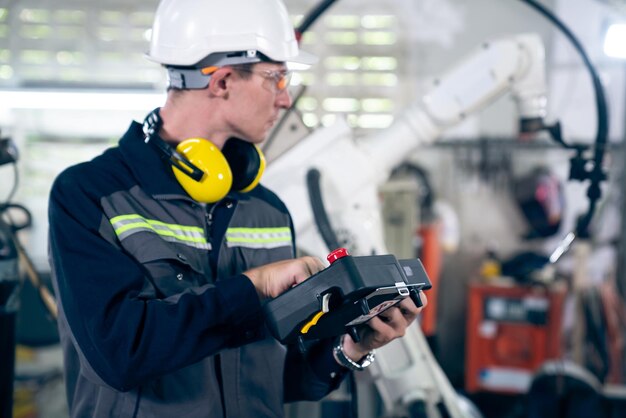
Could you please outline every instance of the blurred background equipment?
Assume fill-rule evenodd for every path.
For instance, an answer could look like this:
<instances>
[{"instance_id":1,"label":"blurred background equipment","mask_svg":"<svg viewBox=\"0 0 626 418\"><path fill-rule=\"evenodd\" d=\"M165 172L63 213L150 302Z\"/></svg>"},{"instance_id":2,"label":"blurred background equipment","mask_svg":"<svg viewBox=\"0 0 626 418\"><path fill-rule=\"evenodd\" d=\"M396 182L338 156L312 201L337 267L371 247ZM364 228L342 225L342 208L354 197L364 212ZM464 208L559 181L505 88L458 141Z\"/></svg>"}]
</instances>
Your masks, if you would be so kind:
<instances>
[{"instance_id":1,"label":"blurred background equipment","mask_svg":"<svg viewBox=\"0 0 626 418\"><path fill-rule=\"evenodd\" d=\"M443 247L441 240L442 222L435 210L436 195L428 172L418 165L410 162L405 162L393 170L388 181L381 186L383 229L385 230L385 244L392 253L404 257L416 257L420 259L431 281L433 287L429 292L429 302L428 309L424 311L420 319L420 325L432 348L436 353L436 318L440 271L442 267L443 257Z\"/></svg>"},{"instance_id":2,"label":"blurred background equipment","mask_svg":"<svg viewBox=\"0 0 626 418\"><path fill-rule=\"evenodd\" d=\"M14 143L10 138L2 138L0 135L0 166L10 163L15 163L18 158L18 153L17 148Z\"/></svg>"},{"instance_id":3,"label":"blurred background equipment","mask_svg":"<svg viewBox=\"0 0 626 418\"><path fill-rule=\"evenodd\" d=\"M540 286L508 286L500 284L487 284L475 283L470 286L467 322L466 365L466 390L471 393L482 391L523 394L528 391L533 374L546 361L560 358L563 354L561 346L562 330L562 314L566 290L562 284L548 287Z\"/></svg>"},{"instance_id":4,"label":"blurred background equipment","mask_svg":"<svg viewBox=\"0 0 626 418\"><path fill-rule=\"evenodd\" d=\"M548 167L537 167L528 174L518 179L514 185L514 190L515 198L530 227L530 232L524 237L528 239L549 237L555 235L559 230L561 226L565 209L565 199L563 187L559 178Z\"/></svg>"},{"instance_id":5,"label":"blurred background equipment","mask_svg":"<svg viewBox=\"0 0 626 418\"><path fill-rule=\"evenodd\" d=\"M4 212L0 211L0 417L11 417L13 404L13 388L15 357L16 323L17 314L19 307L19 294L20 280L18 268L18 252L13 240L13 232L8 224L1 219ZM0 138L0 165L17 162L17 150L10 138Z\"/></svg>"},{"instance_id":6,"label":"blurred background equipment","mask_svg":"<svg viewBox=\"0 0 626 418\"><path fill-rule=\"evenodd\" d=\"M14 411L23 409L19 402L14 405L14 398L19 398L14 383L24 379L23 374L16 372L16 345L27 344L38 346L58 343L58 334L56 328L56 304L49 288L43 281L21 243L17 235L18 231L26 229L32 225L32 216L29 210L22 205L11 202L18 186L18 172L15 167L18 159L18 149L10 138L0 138L0 165L14 164L14 184L5 202L0 203L0 360L0 417L13 417ZM42 375L38 372L34 374L38 378ZM60 372L56 371L55 375L60 378Z\"/></svg>"},{"instance_id":7,"label":"blurred background equipment","mask_svg":"<svg viewBox=\"0 0 626 418\"><path fill-rule=\"evenodd\" d=\"M0 417L12 417L13 395L13 388L15 357L16 323L17 313L19 306L19 287L20 283L18 269L18 254L11 238L11 232L6 224L0 220L0 360Z\"/></svg>"},{"instance_id":8,"label":"blurred background equipment","mask_svg":"<svg viewBox=\"0 0 626 418\"><path fill-rule=\"evenodd\" d=\"M553 23L539 18L523 1L462 0L361 0L323 1L315 14L308 14L310 0L285 0L307 48L322 58L317 66L294 76L295 107L270 146L272 163L303 140L316 141L321 130L342 136L351 130L356 140L390 130L404 109L426 97L457 58L485 40L509 38L512 33L537 32L546 46L546 114L558 115L562 125L530 118L520 124L515 100L508 95L493 98L495 104L479 112L464 112L441 132L442 141L402 154L425 170L437 198L446 201L457 216L456 239L439 241L444 247L453 241L454 253L442 251L438 297L421 321L428 327L427 313L436 311L435 333L428 343L437 342L436 359L456 390L465 390L465 348L472 335L466 331L470 288L481 269L490 279L481 286L527 288L539 279L558 279L569 286L562 320L563 352L570 355L572 346L579 346L577 360L603 384L624 382L622 305L626 287L626 209L623 197L626 190L624 128L626 72L618 48L626 44L618 26L626 20L624 0L541 0L541 5L551 9L576 32L590 59L584 61ZM31 0L0 3L0 123L10 130L22 154L20 174L25 180L17 195L33 213L33 227L19 235L42 279L46 283L46 202L51 180L63 167L93 157L112 143L131 118L139 120L162 101L165 82L162 70L143 59L156 1L140 0L131 3L89 0L84 2ZM381 187L386 245L420 252L438 241L416 232L425 221L420 214L423 185L395 178ZM549 167L562 186L565 202L559 219L540 212L544 220L533 227L515 199L513 180L523 178L537 166ZM18 341L54 341L52 314L41 304L38 289L23 280L17 329ZM329 217L339 240L371 251L347 223ZM508 416L489 407L492 403L511 404L511 398L495 391L479 406L487 418ZM603 84L614 123L609 126L599 110L596 87ZM358 209L354 200L344 206L325 198L330 213L344 211L347 219ZM608 133L610 141L596 150L611 152L604 162L593 157L592 142ZM552 135L573 139L568 150L546 141L546 124ZM352 163L351 156L341 157L341 141L328 141L339 165ZM402 370L410 356L388 356L392 372ZM384 414L379 401L360 409L364 417ZM360 382L361 402L381 396L366 389L371 382ZM10 143L0 142L0 160L11 158ZM366 169L347 172L371 186ZM594 77L590 86L587 65L594 62L602 77ZM16 195L10 182L1 182L0 195ZM613 184L601 183L603 169L610 165ZM293 416L314 414L316 405L308 405ZM396 149L391 143L379 148L376 158ZM456 86L479 84L461 75ZM321 172L321 190L328 190L329 176ZM578 214L599 212L592 223ZM399 392L390 380L389 400ZM532 195L530 205L548 210ZM407 231L401 231L399 214L403 214ZM598 231L607 229L615 232L609 239ZM612 388L610 399L618 399L619 391ZM289 137L288 145L278 146L283 137ZM375 210L365 221L377 221ZM605 283L610 291L593 290ZM34 323L41 325L42 333L35 333ZM311 231L299 231L299 241ZM590 206L586 193L598 203ZM569 177L587 180L567 183ZM576 288L578 303L570 300ZM429 232L440 228L435 220ZM619 295L613 302L605 294ZM564 249L551 260L556 248Z\"/></svg>"}]
</instances>

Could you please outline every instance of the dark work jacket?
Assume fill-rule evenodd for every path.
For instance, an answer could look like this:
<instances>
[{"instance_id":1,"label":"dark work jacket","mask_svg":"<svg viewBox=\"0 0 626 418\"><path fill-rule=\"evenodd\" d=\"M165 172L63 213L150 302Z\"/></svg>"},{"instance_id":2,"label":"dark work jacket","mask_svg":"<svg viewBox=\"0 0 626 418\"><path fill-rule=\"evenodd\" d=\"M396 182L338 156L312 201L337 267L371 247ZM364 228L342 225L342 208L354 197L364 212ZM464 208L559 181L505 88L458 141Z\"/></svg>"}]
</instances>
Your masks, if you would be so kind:
<instances>
[{"instance_id":1,"label":"dark work jacket","mask_svg":"<svg viewBox=\"0 0 626 418\"><path fill-rule=\"evenodd\" d=\"M283 417L283 401L319 399L338 386L344 373L333 363L330 342L321 342L303 356L293 347L284 347L269 335L263 321L261 306L251 281L241 273L249 268L294 257L293 227L288 211L276 195L260 185L248 194L232 192L222 201L206 206L193 201L183 190L157 152L143 142L142 126L134 122L118 145L89 162L70 167L55 179L49 204L50 252L54 286L59 300L59 327L64 353L68 402L72 417L229 417Z\"/></svg>"}]
</instances>

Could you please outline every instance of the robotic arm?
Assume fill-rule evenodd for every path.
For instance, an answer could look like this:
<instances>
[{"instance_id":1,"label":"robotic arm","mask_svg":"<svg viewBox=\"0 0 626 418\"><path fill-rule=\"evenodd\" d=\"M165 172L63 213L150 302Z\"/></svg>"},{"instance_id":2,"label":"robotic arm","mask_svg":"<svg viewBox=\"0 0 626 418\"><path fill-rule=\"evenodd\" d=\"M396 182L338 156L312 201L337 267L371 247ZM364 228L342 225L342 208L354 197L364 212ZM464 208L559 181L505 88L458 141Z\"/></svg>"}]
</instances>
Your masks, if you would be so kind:
<instances>
[{"instance_id":1,"label":"robotic arm","mask_svg":"<svg viewBox=\"0 0 626 418\"><path fill-rule=\"evenodd\" d=\"M405 160L409 154L424 144L430 144L447 129L463 121L468 115L478 112L504 93L510 92L517 104L521 121L540 120L546 115L546 106L543 45L538 35L526 34L485 43L453 69L434 82L430 92L407 107L389 128L369 137L356 139L343 119L331 126L317 130L281 155L270 164L264 176L264 183L278 193L292 212L298 236L298 246L302 251L322 257L329 251L318 232L306 185L307 173L314 168L321 173L321 188L328 215L340 244L356 255L380 254L385 252L377 188L387 180L392 169Z\"/></svg>"},{"instance_id":2,"label":"robotic arm","mask_svg":"<svg viewBox=\"0 0 626 418\"><path fill-rule=\"evenodd\" d=\"M344 121L316 131L282 154L270 164L264 176L264 183L278 193L291 211L298 236L298 248L304 252L324 259L331 243L346 247L354 255L386 254L378 189L388 178L392 170L422 145L432 143L448 128L460 123L469 115L478 112L508 91L516 102L522 128L542 127L547 105L544 70L544 49L540 37L531 33L485 43L434 83L430 92L407 107L389 128L368 137L357 139ZM415 325L410 327L405 337L379 349L378 360L368 372L376 385L388 414L408 409L416 399L427 406L428 416L439 416L435 405L443 403L452 418L469 416L461 408L453 388L436 362L419 327ZM320 203L312 196L310 182L312 177L319 178ZM321 203L328 226L320 225L318 213L312 208ZM334 239L324 238L329 234L334 235Z\"/></svg>"}]
</instances>

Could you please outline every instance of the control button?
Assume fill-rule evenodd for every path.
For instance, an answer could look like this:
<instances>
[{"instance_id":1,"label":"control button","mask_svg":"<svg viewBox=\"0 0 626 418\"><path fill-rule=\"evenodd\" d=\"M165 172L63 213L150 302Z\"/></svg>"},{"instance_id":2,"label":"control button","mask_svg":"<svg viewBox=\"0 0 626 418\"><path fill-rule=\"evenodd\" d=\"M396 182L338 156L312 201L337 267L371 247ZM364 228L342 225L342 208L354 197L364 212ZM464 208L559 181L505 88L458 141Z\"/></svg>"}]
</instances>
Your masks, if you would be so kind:
<instances>
[{"instance_id":1,"label":"control button","mask_svg":"<svg viewBox=\"0 0 626 418\"><path fill-rule=\"evenodd\" d=\"M328 262L332 264L334 262L339 259L349 255L348 250L345 248L337 248L328 255L327 258Z\"/></svg>"}]
</instances>

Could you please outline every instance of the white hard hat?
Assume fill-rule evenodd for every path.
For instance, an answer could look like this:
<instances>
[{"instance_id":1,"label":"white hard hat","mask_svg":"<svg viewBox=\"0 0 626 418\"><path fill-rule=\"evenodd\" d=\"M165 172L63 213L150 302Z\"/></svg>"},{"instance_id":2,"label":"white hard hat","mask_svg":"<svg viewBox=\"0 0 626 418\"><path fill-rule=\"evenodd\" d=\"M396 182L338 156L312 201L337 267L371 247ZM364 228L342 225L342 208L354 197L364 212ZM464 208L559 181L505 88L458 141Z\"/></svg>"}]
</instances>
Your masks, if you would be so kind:
<instances>
[{"instance_id":1,"label":"white hard hat","mask_svg":"<svg viewBox=\"0 0 626 418\"><path fill-rule=\"evenodd\" d=\"M223 57L225 53L237 52L244 53L242 62L250 62L248 58L259 53L273 61L309 65L315 63L316 57L299 49L294 30L285 7L281 0L162 0L157 9L154 22L148 58L163 65L185 67L194 66L214 53Z\"/></svg>"}]
</instances>

